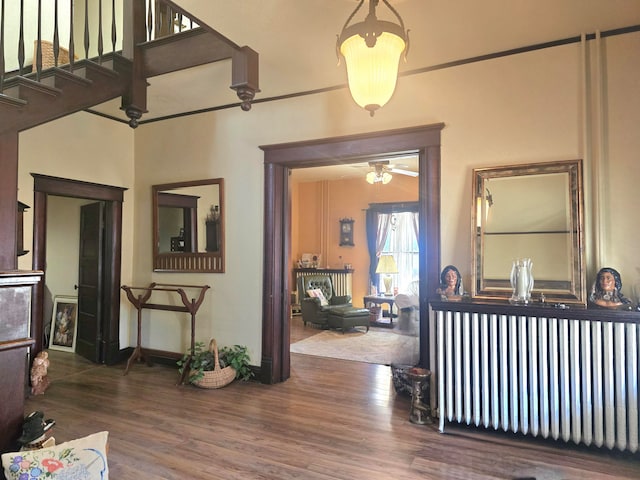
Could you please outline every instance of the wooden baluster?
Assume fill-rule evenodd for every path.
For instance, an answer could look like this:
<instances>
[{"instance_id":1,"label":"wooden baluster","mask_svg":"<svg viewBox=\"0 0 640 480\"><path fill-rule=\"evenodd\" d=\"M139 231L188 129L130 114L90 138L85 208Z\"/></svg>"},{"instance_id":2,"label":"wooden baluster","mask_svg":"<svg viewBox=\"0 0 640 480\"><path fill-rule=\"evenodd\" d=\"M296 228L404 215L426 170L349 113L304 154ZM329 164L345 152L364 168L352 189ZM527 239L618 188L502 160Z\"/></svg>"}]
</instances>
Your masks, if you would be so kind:
<instances>
[{"instance_id":1,"label":"wooden baluster","mask_svg":"<svg viewBox=\"0 0 640 480\"><path fill-rule=\"evenodd\" d=\"M153 39L152 34L154 22L153 14L152 9L152 0L148 0L148 4L147 25L147 41L149 41Z\"/></svg>"},{"instance_id":2,"label":"wooden baluster","mask_svg":"<svg viewBox=\"0 0 640 480\"><path fill-rule=\"evenodd\" d=\"M166 23L167 7L163 4L157 1L156 6L156 28L154 38L157 39L166 35L166 29L165 25Z\"/></svg>"},{"instance_id":3,"label":"wooden baluster","mask_svg":"<svg viewBox=\"0 0 640 480\"><path fill-rule=\"evenodd\" d=\"M103 45L103 37L102 14L102 0L99 0L98 5L98 43L98 63L102 65Z\"/></svg>"},{"instance_id":4,"label":"wooden baluster","mask_svg":"<svg viewBox=\"0 0 640 480\"><path fill-rule=\"evenodd\" d=\"M19 30L18 51L18 58L19 70L18 74L22 77L24 66L25 57L24 48L24 0L20 0L20 26Z\"/></svg>"},{"instance_id":5,"label":"wooden baluster","mask_svg":"<svg viewBox=\"0 0 640 480\"><path fill-rule=\"evenodd\" d=\"M35 64L36 68L36 81L39 82L42 69L42 34L41 30L42 16L42 7L41 0L38 0L37 9L37 43Z\"/></svg>"},{"instance_id":6,"label":"wooden baluster","mask_svg":"<svg viewBox=\"0 0 640 480\"><path fill-rule=\"evenodd\" d=\"M89 59L89 48L90 44L89 29L88 3L88 0L85 0L85 12L84 39L85 59Z\"/></svg>"},{"instance_id":7,"label":"wooden baluster","mask_svg":"<svg viewBox=\"0 0 640 480\"><path fill-rule=\"evenodd\" d=\"M111 53L113 54L116 50L117 33L116 26L115 5L115 0L112 0L112 11L111 32L112 48Z\"/></svg>"},{"instance_id":8,"label":"wooden baluster","mask_svg":"<svg viewBox=\"0 0 640 480\"><path fill-rule=\"evenodd\" d=\"M74 32L74 3L72 0L70 3L70 18L69 23L70 27L69 40L69 44L68 48L69 52L70 72L73 72L74 68L75 60Z\"/></svg>"},{"instance_id":9,"label":"wooden baluster","mask_svg":"<svg viewBox=\"0 0 640 480\"><path fill-rule=\"evenodd\" d=\"M58 68L59 52L59 46L58 15L58 0L54 0L54 29L53 42L54 62L54 66Z\"/></svg>"},{"instance_id":10,"label":"wooden baluster","mask_svg":"<svg viewBox=\"0 0 640 480\"><path fill-rule=\"evenodd\" d=\"M182 32L183 27L182 23L183 17L182 13L178 13L177 17L178 25L178 31L181 32Z\"/></svg>"}]
</instances>

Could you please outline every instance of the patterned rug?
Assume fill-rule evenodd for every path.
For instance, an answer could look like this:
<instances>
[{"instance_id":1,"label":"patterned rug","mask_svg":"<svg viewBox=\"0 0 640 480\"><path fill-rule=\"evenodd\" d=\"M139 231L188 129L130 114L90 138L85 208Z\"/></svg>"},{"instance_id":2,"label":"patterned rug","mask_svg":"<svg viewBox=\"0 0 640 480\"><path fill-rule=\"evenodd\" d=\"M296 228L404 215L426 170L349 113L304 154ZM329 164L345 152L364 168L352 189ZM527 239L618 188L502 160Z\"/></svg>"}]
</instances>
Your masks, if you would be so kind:
<instances>
[{"instance_id":1,"label":"patterned rug","mask_svg":"<svg viewBox=\"0 0 640 480\"><path fill-rule=\"evenodd\" d=\"M387 365L394 364L406 364L415 365L419 357L419 346L418 337L400 334L388 329L372 329L368 333L360 329L353 329L343 334L342 331L326 330L291 345L290 350L293 353L316 356Z\"/></svg>"}]
</instances>

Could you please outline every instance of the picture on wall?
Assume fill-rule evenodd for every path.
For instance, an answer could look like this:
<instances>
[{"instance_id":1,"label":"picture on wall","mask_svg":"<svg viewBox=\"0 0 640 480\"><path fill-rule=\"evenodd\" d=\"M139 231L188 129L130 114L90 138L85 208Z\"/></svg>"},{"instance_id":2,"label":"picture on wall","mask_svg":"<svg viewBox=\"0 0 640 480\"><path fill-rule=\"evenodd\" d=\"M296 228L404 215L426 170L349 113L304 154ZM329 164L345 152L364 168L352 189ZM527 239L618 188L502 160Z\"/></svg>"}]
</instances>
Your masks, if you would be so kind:
<instances>
[{"instance_id":1,"label":"picture on wall","mask_svg":"<svg viewBox=\"0 0 640 480\"><path fill-rule=\"evenodd\" d=\"M75 352L77 329L77 297L55 296L51 324L50 342L49 349L71 352Z\"/></svg>"}]
</instances>

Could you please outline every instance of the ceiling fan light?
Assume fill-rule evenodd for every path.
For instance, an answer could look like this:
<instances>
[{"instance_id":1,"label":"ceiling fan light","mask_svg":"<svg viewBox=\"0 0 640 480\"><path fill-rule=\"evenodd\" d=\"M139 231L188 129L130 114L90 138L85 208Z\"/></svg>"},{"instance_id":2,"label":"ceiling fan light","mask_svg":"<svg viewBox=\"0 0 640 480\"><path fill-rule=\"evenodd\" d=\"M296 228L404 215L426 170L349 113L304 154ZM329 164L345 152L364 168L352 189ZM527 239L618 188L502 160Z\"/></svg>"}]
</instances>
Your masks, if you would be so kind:
<instances>
[{"instance_id":1,"label":"ceiling fan light","mask_svg":"<svg viewBox=\"0 0 640 480\"><path fill-rule=\"evenodd\" d=\"M376 178L377 176L376 172L371 171L366 174L366 180L369 184L373 184L376 182Z\"/></svg>"},{"instance_id":2,"label":"ceiling fan light","mask_svg":"<svg viewBox=\"0 0 640 480\"><path fill-rule=\"evenodd\" d=\"M385 105L393 95L396 85L400 57L406 46L404 39L390 32L383 32L377 39L375 46L369 47L365 44L365 39L358 34L353 35L345 40L342 44L340 50L345 59L350 92L355 102L363 108L372 111Z\"/></svg>"},{"instance_id":3,"label":"ceiling fan light","mask_svg":"<svg viewBox=\"0 0 640 480\"><path fill-rule=\"evenodd\" d=\"M387 184L392 180L392 176L391 174L387 172L383 172L382 174L382 178L381 179L382 183L386 185Z\"/></svg>"}]
</instances>

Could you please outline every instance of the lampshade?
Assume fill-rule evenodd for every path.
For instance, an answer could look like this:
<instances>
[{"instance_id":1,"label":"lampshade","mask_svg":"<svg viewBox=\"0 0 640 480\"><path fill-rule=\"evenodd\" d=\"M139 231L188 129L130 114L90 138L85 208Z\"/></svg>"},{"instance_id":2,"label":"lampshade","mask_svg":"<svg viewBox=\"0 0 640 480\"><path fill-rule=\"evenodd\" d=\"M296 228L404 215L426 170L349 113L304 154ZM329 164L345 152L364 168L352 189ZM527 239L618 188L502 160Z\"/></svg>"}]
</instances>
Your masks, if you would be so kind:
<instances>
[{"instance_id":1,"label":"lampshade","mask_svg":"<svg viewBox=\"0 0 640 480\"><path fill-rule=\"evenodd\" d=\"M380 256L376 270L376 273L381 274L398 274L398 269L397 265L393 256L389 254L385 254Z\"/></svg>"},{"instance_id":2,"label":"lampshade","mask_svg":"<svg viewBox=\"0 0 640 480\"><path fill-rule=\"evenodd\" d=\"M369 13L364 21L348 26L350 21L361 7L365 0L361 0L355 10L348 19L339 37L337 46L340 53L345 59L349 86L352 97L357 104L369 111L372 117L377 109L385 105L393 94L396 84L400 56L407 50L408 42L408 32L405 32L403 21L387 0L382 1L398 19L399 24L387 21L378 20L374 12L380 0L369 0Z\"/></svg>"}]
</instances>

